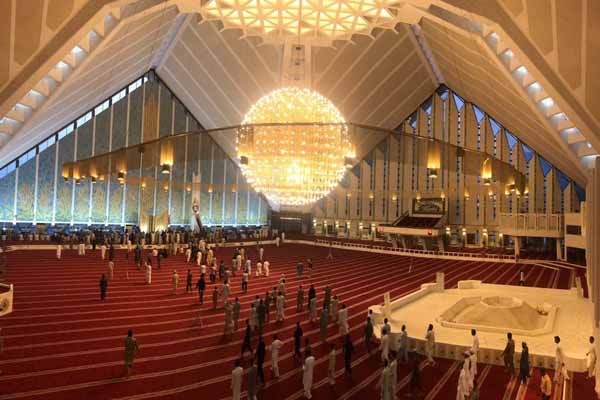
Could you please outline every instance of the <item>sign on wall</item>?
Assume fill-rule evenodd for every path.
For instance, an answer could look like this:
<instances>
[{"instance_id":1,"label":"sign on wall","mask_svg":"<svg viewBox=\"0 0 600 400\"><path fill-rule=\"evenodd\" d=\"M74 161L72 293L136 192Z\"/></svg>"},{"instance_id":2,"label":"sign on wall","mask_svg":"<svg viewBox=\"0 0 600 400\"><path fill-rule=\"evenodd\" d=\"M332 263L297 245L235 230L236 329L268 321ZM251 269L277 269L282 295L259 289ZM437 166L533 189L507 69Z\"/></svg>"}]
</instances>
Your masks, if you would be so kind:
<instances>
[{"instance_id":1,"label":"sign on wall","mask_svg":"<svg viewBox=\"0 0 600 400\"><path fill-rule=\"evenodd\" d=\"M418 199L414 198L413 201L413 205L412 214L425 214L434 215L438 214L440 215L445 213L445 198L424 198Z\"/></svg>"}]
</instances>

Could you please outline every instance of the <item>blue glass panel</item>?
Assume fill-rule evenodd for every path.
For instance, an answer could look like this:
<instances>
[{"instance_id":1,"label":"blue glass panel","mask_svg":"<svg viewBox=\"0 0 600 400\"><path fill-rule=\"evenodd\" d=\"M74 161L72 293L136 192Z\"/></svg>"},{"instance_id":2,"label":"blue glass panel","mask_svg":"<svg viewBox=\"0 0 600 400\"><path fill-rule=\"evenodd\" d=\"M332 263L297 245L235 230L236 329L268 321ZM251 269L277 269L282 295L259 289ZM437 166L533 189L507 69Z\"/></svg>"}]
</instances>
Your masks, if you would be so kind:
<instances>
[{"instance_id":1,"label":"blue glass panel","mask_svg":"<svg viewBox=\"0 0 600 400\"><path fill-rule=\"evenodd\" d=\"M511 151L518 142L518 139L508 131L506 130L505 132L509 148Z\"/></svg>"},{"instance_id":2,"label":"blue glass panel","mask_svg":"<svg viewBox=\"0 0 600 400\"><path fill-rule=\"evenodd\" d=\"M501 127L496 121L491 118L489 118L490 123L492 130L494 136L496 137L501 128Z\"/></svg>"},{"instance_id":3,"label":"blue glass panel","mask_svg":"<svg viewBox=\"0 0 600 400\"><path fill-rule=\"evenodd\" d=\"M483 119L485 115L486 114L475 105L473 103L472 107L476 117L477 122L480 123Z\"/></svg>"},{"instance_id":4,"label":"blue glass panel","mask_svg":"<svg viewBox=\"0 0 600 400\"><path fill-rule=\"evenodd\" d=\"M552 165L547 161L541 157L539 157L541 169L544 176L545 176L551 171L552 167Z\"/></svg>"},{"instance_id":5,"label":"blue glass panel","mask_svg":"<svg viewBox=\"0 0 600 400\"><path fill-rule=\"evenodd\" d=\"M522 142L522 146L524 154L525 161L528 162L530 161L534 154L533 150L523 143Z\"/></svg>"},{"instance_id":6,"label":"blue glass panel","mask_svg":"<svg viewBox=\"0 0 600 400\"><path fill-rule=\"evenodd\" d=\"M19 172L17 194L17 220L22 221L32 221L34 216L35 186L36 157L29 160L24 164L19 166Z\"/></svg>"},{"instance_id":7,"label":"blue glass panel","mask_svg":"<svg viewBox=\"0 0 600 400\"><path fill-rule=\"evenodd\" d=\"M586 192L584 188L579 185L580 184L575 183L575 191L579 201L585 201L586 197Z\"/></svg>"},{"instance_id":8,"label":"blue glass panel","mask_svg":"<svg viewBox=\"0 0 600 400\"><path fill-rule=\"evenodd\" d=\"M453 96L458 112L462 112L461 111L465 103L464 99L463 99L455 93L453 93Z\"/></svg>"},{"instance_id":9,"label":"blue glass panel","mask_svg":"<svg viewBox=\"0 0 600 400\"><path fill-rule=\"evenodd\" d=\"M570 179L564 174L559 170L557 170L557 177L561 191L564 191L567 186L569 185L570 181Z\"/></svg>"},{"instance_id":10,"label":"blue glass panel","mask_svg":"<svg viewBox=\"0 0 600 400\"><path fill-rule=\"evenodd\" d=\"M429 115L431 114L433 101L432 102L432 98L428 98L421 106L421 109Z\"/></svg>"}]
</instances>

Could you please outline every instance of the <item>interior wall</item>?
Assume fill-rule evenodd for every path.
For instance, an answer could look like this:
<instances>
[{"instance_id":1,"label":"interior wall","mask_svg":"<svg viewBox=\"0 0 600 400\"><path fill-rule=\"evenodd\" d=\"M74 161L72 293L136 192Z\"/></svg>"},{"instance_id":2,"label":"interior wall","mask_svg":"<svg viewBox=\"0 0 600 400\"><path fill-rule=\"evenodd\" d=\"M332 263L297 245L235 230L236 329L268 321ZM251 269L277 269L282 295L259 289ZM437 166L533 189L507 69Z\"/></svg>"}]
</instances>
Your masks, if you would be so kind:
<instances>
[{"instance_id":1,"label":"interior wall","mask_svg":"<svg viewBox=\"0 0 600 400\"><path fill-rule=\"evenodd\" d=\"M412 208L412 199L416 197L443 197L447 198L448 222L452 229L466 228L469 233L482 233L485 227L490 234L498 228L501 213L556 213L577 211L585 196L584 191L560 171L542 158L530 147L518 139L518 132L510 132L485 112L449 89L441 87L395 130L417 136L431 137L454 145L472 150L485 152L513 166L525 175L529 193L507 193L504 185L497 183L487 186L483 185L479 176L481 165L463 165L463 159L450 154L442 155L442 167L437 179L429 178L427 171L427 148L418 144L423 140L413 140L390 134L352 169L333 192L314 205L313 212L315 223L322 226L326 220L329 226L350 227L351 234L357 234L360 225L364 228L374 225L391 223Z\"/></svg>"},{"instance_id":2,"label":"interior wall","mask_svg":"<svg viewBox=\"0 0 600 400\"><path fill-rule=\"evenodd\" d=\"M23 156L4 167L0 183L0 222L9 223L90 224L139 224L142 215L169 215L171 224L180 225L189 223L193 200L199 201L202 222L207 225L266 225L270 210L267 202L249 187L236 164L228 158L216 142L207 134L174 149L174 163L171 175L159 174L156 166L145 165L142 156L139 164L141 168L128 171L130 177L149 176L157 179L143 188L138 182L120 185L115 174L93 184L88 178L77 184L72 180L65 182L61 176L61 163L79 160L172 134L199 129L200 125L168 88L153 72L141 77L140 86L125 92L122 98L113 97L106 109L97 108L54 135L55 142L49 145L39 145ZM184 188L191 183L194 175L204 184L197 200ZM205 158L198 163L198 157L187 157L196 152L201 153Z\"/></svg>"}]
</instances>

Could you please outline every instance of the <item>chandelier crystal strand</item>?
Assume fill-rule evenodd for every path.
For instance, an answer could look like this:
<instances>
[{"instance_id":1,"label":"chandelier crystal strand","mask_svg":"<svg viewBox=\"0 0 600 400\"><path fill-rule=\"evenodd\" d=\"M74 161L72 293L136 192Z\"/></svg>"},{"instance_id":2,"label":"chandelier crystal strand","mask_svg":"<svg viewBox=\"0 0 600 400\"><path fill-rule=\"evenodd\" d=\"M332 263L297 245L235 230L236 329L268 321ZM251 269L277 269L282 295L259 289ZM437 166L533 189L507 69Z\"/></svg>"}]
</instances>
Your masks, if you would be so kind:
<instances>
[{"instance_id":1,"label":"chandelier crystal strand","mask_svg":"<svg viewBox=\"0 0 600 400\"><path fill-rule=\"evenodd\" d=\"M242 172L255 190L262 193L272 202L282 205L306 205L321 199L335 188L346 172L346 157L354 157L354 150L349 139L348 128L342 115L330 101L316 92L306 89L288 87L273 91L259 100L246 115L237 136L237 151L241 161Z\"/></svg>"}]
</instances>

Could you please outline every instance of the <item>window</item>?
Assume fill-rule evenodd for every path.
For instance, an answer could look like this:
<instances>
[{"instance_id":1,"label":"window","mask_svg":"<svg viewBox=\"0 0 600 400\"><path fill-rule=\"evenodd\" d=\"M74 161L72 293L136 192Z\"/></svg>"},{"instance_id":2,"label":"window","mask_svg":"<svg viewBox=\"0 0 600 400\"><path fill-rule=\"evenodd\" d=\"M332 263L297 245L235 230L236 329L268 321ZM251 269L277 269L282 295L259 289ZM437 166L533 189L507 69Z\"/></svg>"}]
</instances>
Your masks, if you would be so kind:
<instances>
[{"instance_id":1,"label":"window","mask_svg":"<svg viewBox=\"0 0 600 400\"><path fill-rule=\"evenodd\" d=\"M104 110L108 109L110 105L110 101L108 100L106 100L95 108L94 111L94 115L98 115L104 111Z\"/></svg>"},{"instance_id":2,"label":"window","mask_svg":"<svg viewBox=\"0 0 600 400\"><path fill-rule=\"evenodd\" d=\"M142 86L142 78L140 78L133 83L129 85L128 89L129 93L133 92L134 91L140 87Z\"/></svg>"},{"instance_id":3,"label":"window","mask_svg":"<svg viewBox=\"0 0 600 400\"><path fill-rule=\"evenodd\" d=\"M74 124L72 123L66 127L59 131L58 136L58 140L60 140L74 131Z\"/></svg>"},{"instance_id":4,"label":"window","mask_svg":"<svg viewBox=\"0 0 600 400\"><path fill-rule=\"evenodd\" d=\"M90 110L76 121L77 127L80 127L90 120L91 120L92 116L92 112Z\"/></svg>"},{"instance_id":5,"label":"window","mask_svg":"<svg viewBox=\"0 0 600 400\"><path fill-rule=\"evenodd\" d=\"M25 164L29 161L35 158L36 154L36 150L35 148L31 149L31 150L19 157L18 162L19 166L21 166Z\"/></svg>"},{"instance_id":6,"label":"window","mask_svg":"<svg viewBox=\"0 0 600 400\"><path fill-rule=\"evenodd\" d=\"M112 97L111 102L112 100L112 104L114 104L126 96L127 92L127 90L125 89L123 89Z\"/></svg>"},{"instance_id":7,"label":"window","mask_svg":"<svg viewBox=\"0 0 600 400\"><path fill-rule=\"evenodd\" d=\"M49 147L56 143L56 136L52 136L38 146L38 150L40 153L47 149Z\"/></svg>"}]
</instances>

